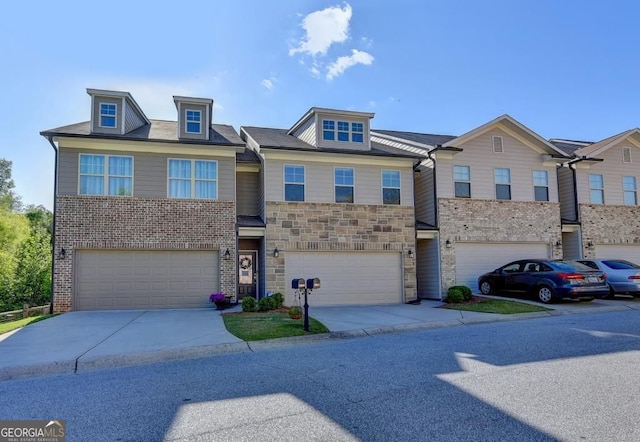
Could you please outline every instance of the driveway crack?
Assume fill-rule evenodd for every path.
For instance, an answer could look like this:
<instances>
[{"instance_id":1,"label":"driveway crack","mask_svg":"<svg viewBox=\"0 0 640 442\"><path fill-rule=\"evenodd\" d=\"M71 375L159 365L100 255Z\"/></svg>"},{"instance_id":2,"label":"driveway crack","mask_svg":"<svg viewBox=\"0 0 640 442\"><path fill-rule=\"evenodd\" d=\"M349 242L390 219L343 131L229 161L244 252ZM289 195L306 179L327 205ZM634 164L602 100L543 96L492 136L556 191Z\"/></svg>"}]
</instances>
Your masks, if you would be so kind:
<instances>
[{"instance_id":1,"label":"driveway crack","mask_svg":"<svg viewBox=\"0 0 640 442\"><path fill-rule=\"evenodd\" d=\"M143 315L147 313L147 311L143 311L138 315L134 317L129 321L116 330L112 333L104 338L88 349L75 358L74 369L74 375L78 370L78 365L79 359L103 343L107 340L139 318Z\"/></svg>"}]
</instances>

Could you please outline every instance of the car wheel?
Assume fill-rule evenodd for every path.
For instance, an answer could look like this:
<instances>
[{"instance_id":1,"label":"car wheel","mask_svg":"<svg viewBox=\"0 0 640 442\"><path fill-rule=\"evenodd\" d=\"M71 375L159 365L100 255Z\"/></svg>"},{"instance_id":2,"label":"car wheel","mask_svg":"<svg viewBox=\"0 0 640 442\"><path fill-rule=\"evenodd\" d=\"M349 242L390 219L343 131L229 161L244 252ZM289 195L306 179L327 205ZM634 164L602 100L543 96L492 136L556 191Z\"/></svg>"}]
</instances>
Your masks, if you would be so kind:
<instances>
[{"instance_id":1,"label":"car wheel","mask_svg":"<svg viewBox=\"0 0 640 442\"><path fill-rule=\"evenodd\" d=\"M489 295L493 293L493 288L490 282L488 281L483 281L480 286L480 290L483 295Z\"/></svg>"},{"instance_id":2,"label":"car wheel","mask_svg":"<svg viewBox=\"0 0 640 442\"><path fill-rule=\"evenodd\" d=\"M537 297L539 301L546 304L551 303L554 298L555 293L554 292L552 288L546 285L543 285L537 288Z\"/></svg>"},{"instance_id":3,"label":"car wheel","mask_svg":"<svg viewBox=\"0 0 640 442\"><path fill-rule=\"evenodd\" d=\"M613 288L614 287L609 286L609 293L606 295L602 296L602 299L613 299L615 296L615 292Z\"/></svg>"}]
</instances>

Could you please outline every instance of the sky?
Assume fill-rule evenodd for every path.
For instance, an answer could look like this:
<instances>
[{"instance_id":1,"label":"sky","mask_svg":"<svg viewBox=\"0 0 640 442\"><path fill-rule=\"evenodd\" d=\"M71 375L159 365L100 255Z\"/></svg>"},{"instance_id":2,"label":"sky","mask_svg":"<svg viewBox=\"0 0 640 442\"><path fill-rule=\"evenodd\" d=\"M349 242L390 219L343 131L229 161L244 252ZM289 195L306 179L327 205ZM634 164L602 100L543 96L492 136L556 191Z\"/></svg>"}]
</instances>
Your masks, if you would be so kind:
<instances>
[{"instance_id":1,"label":"sky","mask_svg":"<svg viewBox=\"0 0 640 442\"><path fill-rule=\"evenodd\" d=\"M596 141L640 125L640 35L638 28L640 3L635 0L393 0L351 0L344 2L329 0L193 0L185 2L33 0L20 2L6 1L0 7L0 84L4 85L0 110L0 157L12 160L15 189L25 203L53 207L54 150L38 132L90 119L90 99L87 88L129 91L149 118L176 120L173 95L210 98L214 100L213 123L247 126L290 128L311 106L373 112L372 128L453 135L460 135L506 113L543 137Z\"/></svg>"}]
</instances>

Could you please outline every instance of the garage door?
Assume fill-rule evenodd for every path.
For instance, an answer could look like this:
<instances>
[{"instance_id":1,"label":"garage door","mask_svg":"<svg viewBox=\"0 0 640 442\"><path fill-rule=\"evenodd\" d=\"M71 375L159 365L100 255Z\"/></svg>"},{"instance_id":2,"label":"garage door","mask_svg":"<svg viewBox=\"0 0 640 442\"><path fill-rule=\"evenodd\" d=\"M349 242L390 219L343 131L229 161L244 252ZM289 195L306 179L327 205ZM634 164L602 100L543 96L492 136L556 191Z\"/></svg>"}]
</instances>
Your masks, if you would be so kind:
<instances>
[{"instance_id":1,"label":"garage door","mask_svg":"<svg viewBox=\"0 0 640 442\"><path fill-rule=\"evenodd\" d=\"M295 278L306 278L318 277L321 281L321 288L312 292L309 301L310 306L331 305L379 304L398 303L402 302L402 288L401 253L333 252L317 252L307 253L289 252L285 256L287 292L286 302L291 303L292 297L291 280Z\"/></svg>"},{"instance_id":2,"label":"garage door","mask_svg":"<svg viewBox=\"0 0 640 442\"><path fill-rule=\"evenodd\" d=\"M599 258L608 259L624 259L640 265L640 245L606 245L596 244L595 247L596 256Z\"/></svg>"},{"instance_id":3,"label":"garage door","mask_svg":"<svg viewBox=\"0 0 640 442\"><path fill-rule=\"evenodd\" d=\"M157 308L189 308L206 307L210 305L208 298L211 293L219 290L219 264L217 251L111 251L81 250L76 253L76 280L74 310L136 309Z\"/></svg>"},{"instance_id":4,"label":"garage door","mask_svg":"<svg viewBox=\"0 0 640 442\"><path fill-rule=\"evenodd\" d=\"M472 243L458 242L456 245L456 283L459 285L465 285L476 291L478 290L477 281L478 277L482 274L494 270L511 261L529 258L538 258L545 259L549 257L549 245L545 243L511 243L507 244L485 243Z\"/></svg>"}]
</instances>

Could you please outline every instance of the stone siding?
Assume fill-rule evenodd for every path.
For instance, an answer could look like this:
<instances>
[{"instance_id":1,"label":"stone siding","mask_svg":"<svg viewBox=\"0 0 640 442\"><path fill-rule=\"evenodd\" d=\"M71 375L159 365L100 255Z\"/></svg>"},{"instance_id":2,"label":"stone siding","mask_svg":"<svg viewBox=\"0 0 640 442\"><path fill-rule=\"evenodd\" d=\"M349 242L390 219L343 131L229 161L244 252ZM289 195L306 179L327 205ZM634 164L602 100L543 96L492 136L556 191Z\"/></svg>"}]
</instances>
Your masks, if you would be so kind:
<instances>
[{"instance_id":1,"label":"stone siding","mask_svg":"<svg viewBox=\"0 0 640 442\"><path fill-rule=\"evenodd\" d=\"M583 257L588 258L596 257L598 244L637 244L640 248L640 207L634 206L580 204L579 208L582 231ZM590 242L596 246L591 248L586 246Z\"/></svg>"},{"instance_id":2,"label":"stone siding","mask_svg":"<svg viewBox=\"0 0 640 442\"><path fill-rule=\"evenodd\" d=\"M440 242L442 285L443 293L451 286L456 284L456 242L461 241L515 243L542 242L554 244L562 240L560 208L559 203L547 202L526 202L462 199L458 198L450 199L440 198L438 202L438 212L440 232L439 238ZM553 258L562 258L561 247L553 247ZM451 243L449 248L445 245L448 239ZM419 271L430 271L420 267Z\"/></svg>"},{"instance_id":3,"label":"stone siding","mask_svg":"<svg viewBox=\"0 0 640 442\"><path fill-rule=\"evenodd\" d=\"M220 288L222 292L236 294L236 280L235 259L225 260L222 256L228 247L232 257L236 256L235 250L236 240L235 226L236 220L236 207L234 201L188 200L169 199L90 196L58 196L56 211L56 242L54 276L54 312L73 311L74 250L79 249L193 250L220 250ZM65 258L61 259L58 252L65 248Z\"/></svg>"},{"instance_id":4,"label":"stone siding","mask_svg":"<svg viewBox=\"0 0 640 442\"><path fill-rule=\"evenodd\" d=\"M404 280L405 302L417 299L415 251L415 216L413 207L401 206L313 203L266 202L266 239L267 261L266 290L285 293L288 286L285 276L285 256L288 251L372 251L402 251L404 259ZM279 257L275 258L271 252L277 247L280 252ZM413 252L413 258L408 255L409 249Z\"/></svg>"}]
</instances>

